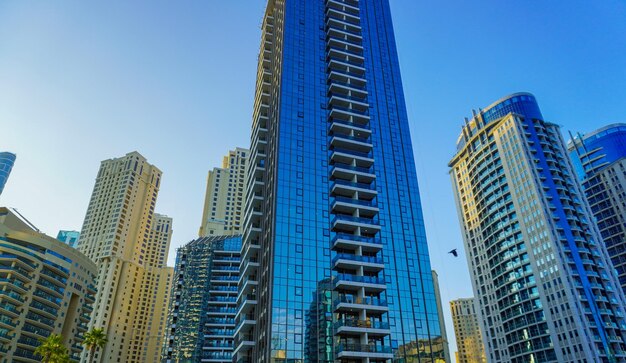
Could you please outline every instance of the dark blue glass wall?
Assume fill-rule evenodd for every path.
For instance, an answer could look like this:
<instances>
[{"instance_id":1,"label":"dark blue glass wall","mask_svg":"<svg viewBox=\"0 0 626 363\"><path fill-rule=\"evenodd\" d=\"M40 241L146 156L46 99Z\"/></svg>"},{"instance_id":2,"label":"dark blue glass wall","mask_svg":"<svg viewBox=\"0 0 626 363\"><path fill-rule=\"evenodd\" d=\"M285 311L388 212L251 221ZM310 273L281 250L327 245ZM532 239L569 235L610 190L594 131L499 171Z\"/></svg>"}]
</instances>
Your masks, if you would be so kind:
<instances>
[{"instance_id":1,"label":"dark blue glass wall","mask_svg":"<svg viewBox=\"0 0 626 363\"><path fill-rule=\"evenodd\" d=\"M310 315L326 313L319 305L320 288L332 276L331 261L333 257L329 189L328 112L324 1L295 0L285 2L283 50L281 77L279 125L276 136L278 149L275 177L275 221L271 326L271 356L288 359L303 359L307 361L332 360L332 341L319 340L317 349L305 349L308 343L306 321L321 320ZM392 333L389 344L394 348L398 362L405 359L404 351L420 354L426 359L442 352L430 342L440 339L439 324L408 122L388 1L360 1L366 64L378 194L379 220L382 227L381 237L384 244L385 278L388 286L386 298L390 306L389 319ZM327 357L306 356L305 352L318 352L327 349ZM325 335L322 330L316 336Z\"/></svg>"}]
</instances>

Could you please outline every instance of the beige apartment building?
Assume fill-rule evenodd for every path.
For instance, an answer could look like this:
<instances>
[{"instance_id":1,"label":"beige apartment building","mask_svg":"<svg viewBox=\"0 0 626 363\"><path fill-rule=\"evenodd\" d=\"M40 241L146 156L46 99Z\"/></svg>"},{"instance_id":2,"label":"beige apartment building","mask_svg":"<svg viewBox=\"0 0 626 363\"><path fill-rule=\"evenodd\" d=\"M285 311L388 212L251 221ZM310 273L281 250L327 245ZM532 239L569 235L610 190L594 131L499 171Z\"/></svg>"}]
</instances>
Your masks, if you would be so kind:
<instances>
[{"instance_id":1,"label":"beige apartment building","mask_svg":"<svg viewBox=\"0 0 626 363\"><path fill-rule=\"evenodd\" d=\"M481 333L479 325L479 321L474 304L475 304L475 298L464 298L450 301L450 305L457 344L456 359L457 363L486 363L486 357Z\"/></svg>"},{"instance_id":2,"label":"beige apartment building","mask_svg":"<svg viewBox=\"0 0 626 363\"><path fill-rule=\"evenodd\" d=\"M83 348L82 344L84 334L87 330L96 292L95 287L97 267L91 260L77 250L56 239L41 233L25 219L15 212L6 208L0 208L0 362L29 363L41 362L41 357L34 354L35 348L41 344L39 340L51 334L60 334L72 362L78 362Z\"/></svg>"},{"instance_id":3,"label":"beige apartment building","mask_svg":"<svg viewBox=\"0 0 626 363\"><path fill-rule=\"evenodd\" d=\"M95 261L98 267L98 281L95 307L90 327L103 327L108 337L107 345L96 354L95 362L107 362L141 363L158 361L163 340L167 305L173 272L172 268L167 267L167 255L172 233L172 219L154 212L162 174L160 170L147 162L143 156L136 152L131 152L123 157L102 161L84 222L78 245L79 250Z\"/></svg>"},{"instance_id":4,"label":"beige apartment building","mask_svg":"<svg viewBox=\"0 0 626 363\"><path fill-rule=\"evenodd\" d=\"M237 148L230 151L223 159L222 168L215 168L208 172L206 193L201 225L199 232L199 237L214 236L240 235L243 223L243 205L245 181L245 172L249 154L249 150L241 148Z\"/></svg>"}]
</instances>

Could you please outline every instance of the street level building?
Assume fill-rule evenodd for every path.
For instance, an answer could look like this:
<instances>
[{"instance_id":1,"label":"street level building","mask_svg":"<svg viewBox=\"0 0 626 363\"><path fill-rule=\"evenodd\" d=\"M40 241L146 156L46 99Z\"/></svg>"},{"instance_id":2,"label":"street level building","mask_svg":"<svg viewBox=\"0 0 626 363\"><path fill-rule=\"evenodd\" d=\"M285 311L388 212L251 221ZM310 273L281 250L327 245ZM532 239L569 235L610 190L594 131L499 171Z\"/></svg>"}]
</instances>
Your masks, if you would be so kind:
<instances>
[{"instance_id":1,"label":"street level building","mask_svg":"<svg viewBox=\"0 0 626 363\"><path fill-rule=\"evenodd\" d=\"M478 302L480 322L488 362L613 362L626 360L624 295L597 226L576 175L558 126L544 120L534 95L518 93L503 98L466 120L457 143L457 151L449 165L474 292Z\"/></svg>"},{"instance_id":2,"label":"street level building","mask_svg":"<svg viewBox=\"0 0 626 363\"><path fill-rule=\"evenodd\" d=\"M389 1L325 0L269 0L263 20L246 187L238 303L233 361L244 363L299 362L434 362L445 358L433 284L412 147L389 5Z\"/></svg>"},{"instance_id":3,"label":"street level building","mask_svg":"<svg viewBox=\"0 0 626 363\"><path fill-rule=\"evenodd\" d=\"M172 232L172 219L154 212L161 179L161 171L136 152L132 152L120 158L105 160L101 164L79 239L78 248L98 265L98 291L90 327L104 328L108 340L106 346L95 354L95 363L111 362L142 363L159 361L163 340L173 269L166 266L167 254Z\"/></svg>"},{"instance_id":4,"label":"street level building","mask_svg":"<svg viewBox=\"0 0 626 363\"><path fill-rule=\"evenodd\" d=\"M82 253L61 242L38 231L18 214L6 208L0 208L0 362L29 363L41 362L41 357L34 354L34 350L41 344L39 339L44 339L51 334L60 334L69 353L72 362L78 362L83 348L81 343L90 321L96 292L95 288L97 269L96 265Z\"/></svg>"}]
</instances>

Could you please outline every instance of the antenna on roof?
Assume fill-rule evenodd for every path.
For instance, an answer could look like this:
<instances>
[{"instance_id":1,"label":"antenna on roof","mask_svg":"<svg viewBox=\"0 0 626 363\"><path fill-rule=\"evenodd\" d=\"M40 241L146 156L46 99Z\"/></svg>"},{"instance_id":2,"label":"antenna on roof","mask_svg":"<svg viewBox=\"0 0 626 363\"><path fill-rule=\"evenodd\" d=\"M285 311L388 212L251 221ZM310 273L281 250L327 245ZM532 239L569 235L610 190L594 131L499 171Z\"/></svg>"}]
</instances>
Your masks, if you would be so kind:
<instances>
[{"instance_id":1,"label":"antenna on roof","mask_svg":"<svg viewBox=\"0 0 626 363\"><path fill-rule=\"evenodd\" d=\"M10 208L16 213L17 213L20 218L32 228L37 232L40 233L42 232L35 226L26 218L16 209L14 208Z\"/></svg>"}]
</instances>

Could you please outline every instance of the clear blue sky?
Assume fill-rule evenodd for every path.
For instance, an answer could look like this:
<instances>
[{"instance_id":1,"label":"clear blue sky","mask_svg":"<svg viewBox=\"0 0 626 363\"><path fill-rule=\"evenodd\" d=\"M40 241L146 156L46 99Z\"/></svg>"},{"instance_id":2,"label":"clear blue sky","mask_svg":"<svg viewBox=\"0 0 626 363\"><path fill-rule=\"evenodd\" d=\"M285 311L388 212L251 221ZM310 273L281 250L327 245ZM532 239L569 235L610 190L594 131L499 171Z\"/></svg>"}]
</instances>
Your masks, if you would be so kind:
<instances>
[{"instance_id":1,"label":"clear blue sky","mask_svg":"<svg viewBox=\"0 0 626 363\"><path fill-rule=\"evenodd\" d=\"M248 147L257 55L265 0L213 1L70 1L58 2L0 1L0 149L18 153L17 161L0 203L17 208L42 230L54 236L59 229L80 229L100 161L137 150L165 172L156 211L173 216L175 229L169 263L173 264L175 248L195 237L199 228L207 170L220 164L223 153L236 146ZM451 299L472 295L447 168L463 118L474 108L483 107L511 92L528 91L536 94L545 118L569 130L588 131L611 122L626 121L626 2L619 0L587 1L577 0L545 1L457 0L441 1L391 0L433 266L439 272L450 341L455 341L446 303ZM456 260L445 252L458 247L462 255Z\"/></svg>"}]
</instances>

